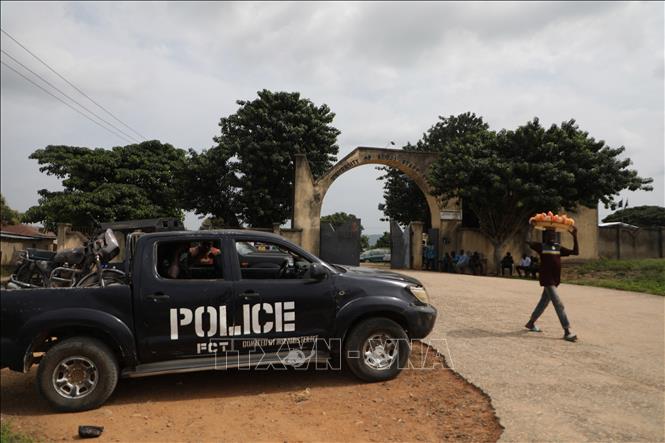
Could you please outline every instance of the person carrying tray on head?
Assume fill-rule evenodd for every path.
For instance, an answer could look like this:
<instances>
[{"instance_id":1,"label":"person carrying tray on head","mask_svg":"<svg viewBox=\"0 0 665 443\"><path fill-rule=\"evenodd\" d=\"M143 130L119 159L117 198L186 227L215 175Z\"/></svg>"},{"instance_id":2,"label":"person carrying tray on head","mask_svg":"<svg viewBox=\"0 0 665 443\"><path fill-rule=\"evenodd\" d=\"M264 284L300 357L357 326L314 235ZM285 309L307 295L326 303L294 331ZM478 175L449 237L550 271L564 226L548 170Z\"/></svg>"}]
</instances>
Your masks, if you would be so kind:
<instances>
[{"instance_id":1,"label":"person carrying tray on head","mask_svg":"<svg viewBox=\"0 0 665 443\"><path fill-rule=\"evenodd\" d=\"M561 264L561 256L579 255L579 248L577 236L577 228L572 226L569 231L573 237L574 245L572 250L561 246L556 240L556 231L553 229L544 230L542 235L543 243L528 242L529 246L540 255L540 272L539 281L543 291L539 302L531 315L530 320L526 323L525 327L533 332L542 332L535 324L535 323L542 314L551 300L564 331L564 339L573 342L577 340L577 335L571 332L569 321L565 312L564 306L557 293L556 288L560 284Z\"/></svg>"}]
</instances>

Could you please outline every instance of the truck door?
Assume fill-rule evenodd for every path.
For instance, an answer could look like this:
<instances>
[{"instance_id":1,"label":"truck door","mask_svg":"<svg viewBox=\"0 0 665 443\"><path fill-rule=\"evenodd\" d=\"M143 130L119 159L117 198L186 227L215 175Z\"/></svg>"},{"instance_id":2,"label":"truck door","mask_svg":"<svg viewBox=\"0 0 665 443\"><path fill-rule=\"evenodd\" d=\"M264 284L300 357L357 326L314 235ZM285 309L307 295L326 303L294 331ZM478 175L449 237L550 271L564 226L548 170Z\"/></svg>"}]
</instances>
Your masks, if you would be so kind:
<instances>
[{"instance_id":1,"label":"truck door","mask_svg":"<svg viewBox=\"0 0 665 443\"><path fill-rule=\"evenodd\" d=\"M218 346L222 346L227 330L226 324L233 321L233 284L229 277L228 256L220 236L198 236L190 240L158 239L145 246L151 250L145 251L140 285L138 289L136 323L139 357L142 363L197 357L208 357Z\"/></svg>"},{"instance_id":2,"label":"truck door","mask_svg":"<svg viewBox=\"0 0 665 443\"><path fill-rule=\"evenodd\" d=\"M237 347L239 353L257 350L267 352L294 349L287 344L294 344L298 339L301 349L307 349L312 347L317 338L328 338L333 326L336 309L331 278L317 280L310 277L308 269L311 262L281 242L272 242L248 235L235 237L236 247L237 256L233 264L238 268L239 278L233 287L236 299L235 318L236 324L242 327L243 336Z\"/></svg>"}]
</instances>

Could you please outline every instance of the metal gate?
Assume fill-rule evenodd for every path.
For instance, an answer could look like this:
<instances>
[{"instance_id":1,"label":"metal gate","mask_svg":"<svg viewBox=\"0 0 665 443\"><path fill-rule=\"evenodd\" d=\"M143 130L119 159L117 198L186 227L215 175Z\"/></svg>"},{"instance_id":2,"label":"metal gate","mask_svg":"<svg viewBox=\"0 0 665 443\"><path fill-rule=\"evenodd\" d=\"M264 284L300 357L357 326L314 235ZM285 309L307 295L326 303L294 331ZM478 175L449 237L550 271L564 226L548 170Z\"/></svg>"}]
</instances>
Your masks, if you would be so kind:
<instances>
[{"instance_id":1,"label":"metal gate","mask_svg":"<svg viewBox=\"0 0 665 443\"><path fill-rule=\"evenodd\" d=\"M442 255L440 250L439 233L439 229L431 228L427 231L428 237L428 242L434 249L434 270L439 271L440 259Z\"/></svg>"},{"instance_id":2,"label":"metal gate","mask_svg":"<svg viewBox=\"0 0 665 443\"><path fill-rule=\"evenodd\" d=\"M322 223L320 233L320 258L329 263L354 266L358 266L361 250L360 238L361 234L360 228L361 224L360 218L354 220L350 220L336 227L329 223Z\"/></svg>"},{"instance_id":3,"label":"metal gate","mask_svg":"<svg viewBox=\"0 0 665 443\"><path fill-rule=\"evenodd\" d=\"M409 226L403 231L397 222L391 221L390 225L391 243L391 268L396 269L409 269L411 266L411 230Z\"/></svg>"}]
</instances>

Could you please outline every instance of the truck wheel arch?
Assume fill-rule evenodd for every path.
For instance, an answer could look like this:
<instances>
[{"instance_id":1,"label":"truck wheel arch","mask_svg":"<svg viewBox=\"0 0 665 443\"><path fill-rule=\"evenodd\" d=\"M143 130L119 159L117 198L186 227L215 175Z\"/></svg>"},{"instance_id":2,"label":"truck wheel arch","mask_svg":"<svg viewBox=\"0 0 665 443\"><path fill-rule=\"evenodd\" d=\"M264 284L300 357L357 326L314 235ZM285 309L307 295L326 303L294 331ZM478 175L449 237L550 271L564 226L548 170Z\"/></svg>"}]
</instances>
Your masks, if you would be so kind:
<instances>
[{"instance_id":1,"label":"truck wheel arch","mask_svg":"<svg viewBox=\"0 0 665 443\"><path fill-rule=\"evenodd\" d=\"M34 318L24 325L19 334L21 338L20 349L24 350L20 371L26 372L32 363L32 353L44 351L51 345L49 341L51 337L55 337L59 340L75 336L85 336L97 339L103 342L117 354L119 365L124 366L134 366L137 362L134 336L128 326L117 318L110 314L89 309L64 309L49 312Z\"/></svg>"},{"instance_id":2,"label":"truck wheel arch","mask_svg":"<svg viewBox=\"0 0 665 443\"><path fill-rule=\"evenodd\" d=\"M339 343L334 346L333 352L341 352L342 347L337 345L342 345L345 341L349 332L358 324L370 318L387 318L397 323L408 333L408 325L407 320L402 312L404 308L398 303L385 305L380 309L376 309L376 303L362 298L363 302L351 303L341 310L337 315L334 338L340 338Z\"/></svg>"}]
</instances>

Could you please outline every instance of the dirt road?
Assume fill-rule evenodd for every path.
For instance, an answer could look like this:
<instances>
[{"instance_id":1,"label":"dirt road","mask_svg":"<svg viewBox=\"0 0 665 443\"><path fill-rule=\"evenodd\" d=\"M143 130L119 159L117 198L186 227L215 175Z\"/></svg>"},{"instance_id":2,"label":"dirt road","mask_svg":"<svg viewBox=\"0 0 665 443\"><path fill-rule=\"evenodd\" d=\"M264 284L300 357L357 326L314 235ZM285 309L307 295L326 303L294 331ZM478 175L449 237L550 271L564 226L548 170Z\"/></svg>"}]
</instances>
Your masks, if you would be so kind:
<instances>
[{"instance_id":1,"label":"dirt road","mask_svg":"<svg viewBox=\"0 0 665 443\"><path fill-rule=\"evenodd\" d=\"M68 441L76 438L78 426L82 424L102 425L106 429L98 441L146 442L225 441L452 441L495 442L502 431L487 398L477 389L443 366L442 361L434 352L424 353L425 346L415 345L411 361L418 365L424 360L429 370L406 370L396 379L389 382L371 384L361 383L349 374L337 371L318 372L282 371L223 371L122 380L110 401L99 409L75 414L58 414L51 411L37 394L34 385L34 368L30 376L2 371L2 420L8 420L14 429L34 436L40 441Z\"/></svg>"},{"instance_id":2,"label":"dirt road","mask_svg":"<svg viewBox=\"0 0 665 443\"><path fill-rule=\"evenodd\" d=\"M562 331L553 308L548 308L539 323L544 333L527 333L523 328L541 293L536 281L418 272L413 272L427 287L434 305L439 309L439 320L430 339L446 339L454 367L460 374L490 395L500 421L507 428L500 439L507 441L664 441L665 374L664 369L665 338L664 319L665 297L574 285L562 285L559 290L574 331L581 337L578 343L562 341Z\"/></svg>"}]
</instances>

